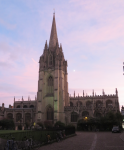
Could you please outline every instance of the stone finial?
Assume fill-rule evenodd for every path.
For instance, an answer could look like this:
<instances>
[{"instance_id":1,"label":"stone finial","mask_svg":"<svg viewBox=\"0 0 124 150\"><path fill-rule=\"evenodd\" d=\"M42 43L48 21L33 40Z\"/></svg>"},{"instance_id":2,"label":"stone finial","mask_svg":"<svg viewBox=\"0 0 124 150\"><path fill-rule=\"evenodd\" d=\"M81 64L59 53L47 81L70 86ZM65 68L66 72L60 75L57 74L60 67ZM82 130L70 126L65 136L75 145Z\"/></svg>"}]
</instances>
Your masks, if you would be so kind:
<instances>
[{"instance_id":1,"label":"stone finial","mask_svg":"<svg viewBox=\"0 0 124 150\"><path fill-rule=\"evenodd\" d=\"M37 97L35 95L35 100L37 100Z\"/></svg>"},{"instance_id":2,"label":"stone finial","mask_svg":"<svg viewBox=\"0 0 124 150\"><path fill-rule=\"evenodd\" d=\"M24 101L23 96L22 97L22 101Z\"/></svg>"},{"instance_id":3,"label":"stone finial","mask_svg":"<svg viewBox=\"0 0 124 150\"><path fill-rule=\"evenodd\" d=\"M75 90L74 92L74 98L75 96Z\"/></svg>"},{"instance_id":4,"label":"stone finial","mask_svg":"<svg viewBox=\"0 0 124 150\"><path fill-rule=\"evenodd\" d=\"M15 101L15 95L14 97L14 103Z\"/></svg>"},{"instance_id":5,"label":"stone finial","mask_svg":"<svg viewBox=\"0 0 124 150\"><path fill-rule=\"evenodd\" d=\"M115 90L116 96L118 96L118 91L116 87L116 92Z\"/></svg>"},{"instance_id":6,"label":"stone finial","mask_svg":"<svg viewBox=\"0 0 124 150\"><path fill-rule=\"evenodd\" d=\"M78 92L78 96L79 98L79 94Z\"/></svg>"},{"instance_id":7,"label":"stone finial","mask_svg":"<svg viewBox=\"0 0 124 150\"><path fill-rule=\"evenodd\" d=\"M105 95L104 90L103 88L102 93L104 95Z\"/></svg>"},{"instance_id":8,"label":"stone finial","mask_svg":"<svg viewBox=\"0 0 124 150\"><path fill-rule=\"evenodd\" d=\"M30 98L28 95L28 100L29 102Z\"/></svg>"},{"instance_id":9,"label":"stone finial","mask_svg":"<svg viewBox=\"0 0 124 150\"><path fill-rule=\"evenodd\" d=\"M47 43L47 39L45 45L45 50L48 48Z\"/></svg>"},{"instance_id":10,"label":"stone finial","mask_svg":"<svg viewBox=\"0 0 124 150\"><path fill-rule=\"evenodd\" d=\"M84 89L83 91L83 98L84 96Z\"/></svg>"},{"instance_id":11,"label":"stone finial","mask_svg":"<svg viewBox=\"0 0 124 150\"><path fill-rule=\"evenodd\" d=\"M93 98L94 96L94 89L93 91Z\"/></svg>"}]
</instances>

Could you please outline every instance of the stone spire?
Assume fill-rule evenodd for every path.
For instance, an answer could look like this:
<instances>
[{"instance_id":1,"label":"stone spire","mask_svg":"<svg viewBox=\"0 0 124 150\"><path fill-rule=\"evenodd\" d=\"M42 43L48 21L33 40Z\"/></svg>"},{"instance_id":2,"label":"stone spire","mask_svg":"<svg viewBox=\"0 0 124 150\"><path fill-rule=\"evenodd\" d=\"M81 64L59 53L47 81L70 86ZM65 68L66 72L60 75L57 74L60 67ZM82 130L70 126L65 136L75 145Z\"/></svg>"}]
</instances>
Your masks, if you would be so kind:
<instances>
[{"instance_id":1,"label":"stone spire","mask_svg":"<svg viewBox=\"0 0 124 150\"><path fill-rule=\"evenodd\" d=\"M55 13L53 13L53 19L51 31L50 39L49 44L49 48L50 50L55 48L58 43L58 40L56 26L55 17Z\"/></svg>"},{"instance_id":2,"label":"stone spire","mask_svg":"<svg viewBox=\"0 0 124 150\"><path fill-rule=\"evenodd\" d=\"M84 89L83 91L83 98L84 96Z\"/></svg>"},{"instance_id":3,"label":"stone spire","mask_svg":"<svg viewBox=\"0 0 124 150\"><path fill-rule=\"evenodd\" d=\"M74 92L74 98L75 96L75 90Z\"/></svg>"}]
</instances>

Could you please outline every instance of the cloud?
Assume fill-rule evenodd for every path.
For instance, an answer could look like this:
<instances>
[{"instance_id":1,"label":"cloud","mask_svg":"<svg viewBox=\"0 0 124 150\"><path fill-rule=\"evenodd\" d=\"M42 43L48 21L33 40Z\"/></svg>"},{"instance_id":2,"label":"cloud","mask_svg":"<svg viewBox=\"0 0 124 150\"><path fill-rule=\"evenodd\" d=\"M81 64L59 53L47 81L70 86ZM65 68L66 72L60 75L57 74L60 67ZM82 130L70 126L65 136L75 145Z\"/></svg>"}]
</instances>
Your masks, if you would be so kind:
<instances>
[{"instance_id":1,"label":"cloud","mask_svg":"<svg viewBox=\"0 0 124 150\"><path fill-rule=\"evenodd\" d=\"M33 62L38 65L38 64L32 57Z\"/></svg>"}]
</instances>

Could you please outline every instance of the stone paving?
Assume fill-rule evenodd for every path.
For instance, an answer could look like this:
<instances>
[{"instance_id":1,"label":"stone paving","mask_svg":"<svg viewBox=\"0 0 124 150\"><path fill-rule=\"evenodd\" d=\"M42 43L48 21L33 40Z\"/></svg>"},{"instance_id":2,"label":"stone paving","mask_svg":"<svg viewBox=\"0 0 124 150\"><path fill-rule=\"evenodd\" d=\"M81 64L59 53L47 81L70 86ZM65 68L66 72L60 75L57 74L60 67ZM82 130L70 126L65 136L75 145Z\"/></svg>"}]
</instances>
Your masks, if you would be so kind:
<instances>
[{"instance_id":1,"label":"stone paving","mask_svg":"<svg viewBox=\"0 0 124 150\"><path fill-rule=\"evenodd\" d=\"M124 142L121 138L122 134L124 138L124 133L120 133L102 132L76 132L77 136L71 137L62 141L61 141L57 143L57 142L47 145L41 147L37 150L124 150Z\"/></svg>"}]
</instances>

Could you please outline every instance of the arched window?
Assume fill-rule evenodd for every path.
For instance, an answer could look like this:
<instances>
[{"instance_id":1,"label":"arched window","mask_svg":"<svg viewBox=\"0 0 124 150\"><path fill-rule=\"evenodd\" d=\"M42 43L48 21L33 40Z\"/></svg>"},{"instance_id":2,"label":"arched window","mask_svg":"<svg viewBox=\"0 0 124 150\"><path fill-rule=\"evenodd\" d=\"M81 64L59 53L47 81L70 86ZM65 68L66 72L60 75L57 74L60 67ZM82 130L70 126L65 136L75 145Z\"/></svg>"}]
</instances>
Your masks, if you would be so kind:
<instances>
[{"instance_id":1,"label":"arched window","mask_svg":"<svg viewBox=\"0 0 124 150\"><path fill-rule=\"evenodd\" d=\"M82 117L88 117L89 116L89 112L85 111L82 112Z\"/></svg>"},{"instance_id":2,"label":"arched window","mask_svg":"<svg viewBox=\"0 0 124 150\"><path fill-rule=\"evenodd\" d=\"M27 105L24 105L23 108L28 108Z\"/></svg>"},{"instance_id":3,"label":"arched window","mask_svg":"<svg viewBox=\"0 0 124 150\"><path fill-rule=\"evenodd\" d=\"M96 103L96 107L101 107L102 105L102 103L99 99Z\"/></svg>"},{"instance_id":4,"label":"arched window","mask_svg":"<svg viewBox=\"0 0 124 150\"><path fill-rule=\"evenodd\" d=\"M113 107L112 102L111 100L107 100L106 103L106 107L108 108L109 107Z\"/></svg>"},{"instance_id":5,"label":"arched window","mask_svg":"<svg viewBox=\"0 0 124 150\"><path fill-rule=\"evenodd\" d=\"M71 102L70 101L70 106L73 107L73 103Z\"/></svg>"},{"instance_id":6,"label":"arched window","mask_svg":"<svg viewBox=\"0 0 124 150\"><path fill-rule=\"evenodd\" d=\"M54 88L53 84L54 86L54 81L52 76L51 75L48 79L48 93L53 93L53 86Z\"/></svg>"},{"instance_id":7,"label":"arched window","mask_svg":"<svg viewBox=\"0 0 124 150\"><path fill-rule=\"evenodd\" d=\"M52 55L50 53L49 58L49 65L52 65Z\"/></svg>"},{"instance_id":8,"label":"arched window","mask_svg":"<svg viewBox=\"0 0 124 150\"><path fill-rule=\"evenodd\" d=\"M77 107L78 105L81 106L82 106L82 101L81 103L80 101L76 103Z\"/></svg>"},{"instance_id":9,"label":"arched window","mask_svg":"<svg viewBox=\"0 0 124 150\"><path fill-rule=\"evenodd\" d=\"M30 113L26 113L25 116L25 122L31 122L31 114Z\"/></svg>"},{"instance_id":10,"label":"arched window","mask_svg":"<svg viewBox=\"0 0 124 150\"><path fill-rule=\"evenodd\" d=\"M53 110L50 106L47 110L47 120L53 120Z\"/></svg>"},{"instance_id":11,"label":"arched window","mask_svg":"<svg viewBox=\"0 0 124 150\"><path fill-rule=\"evenodd\" d=\"M20 108L20 104L19 106L18 104L16 108Z\"/></svg>"},{"instance_id":12,"label":"arched window","mask_svg":"<svg viewBox=\"0 0 124 150\"><path fill-rule=\"evenodd\" d=\"M7 116L8 119L13 119L13 114L12 113L8 113Z\"/></svg>"},{"instance_id":13,"label":"arched window","mask_svg":"<svg viewBox=\"0 0 124 150\"><path fill-rule=\"evenodd\" d=\"M72 112L71 115L71 122L77 122L77 120L78 116L76 112Z\"/></svg>"},{"instance_id":14,"label":"arched window","mask_svg":"<svg viewBox=\"0 0 124 150\"><path fill-rule=\"evenodd\" d=\"M30 105L30 108L34 108L34 105Z\"/></svg>"},{"instance_id":15,"label":"arched window","mask_svg":"<svg viewBox=\"0 0 124 150\"><path fill-rule=\"evenodd\" d=\"M17 113L16 116L16 122L21 122L22 120L21 121L22 117L22 114L21 113Z\"/></svg>"},{"instance_id":16,"label":"arched window","mask_svg":"<svg viewBox=\"0 0 124 150\"><path fill-rule=\"evenodd\" d=\"M92 103L89 101L86 102L86 107L89 108L92 106Z\"/></svg>"}]
</instances>

